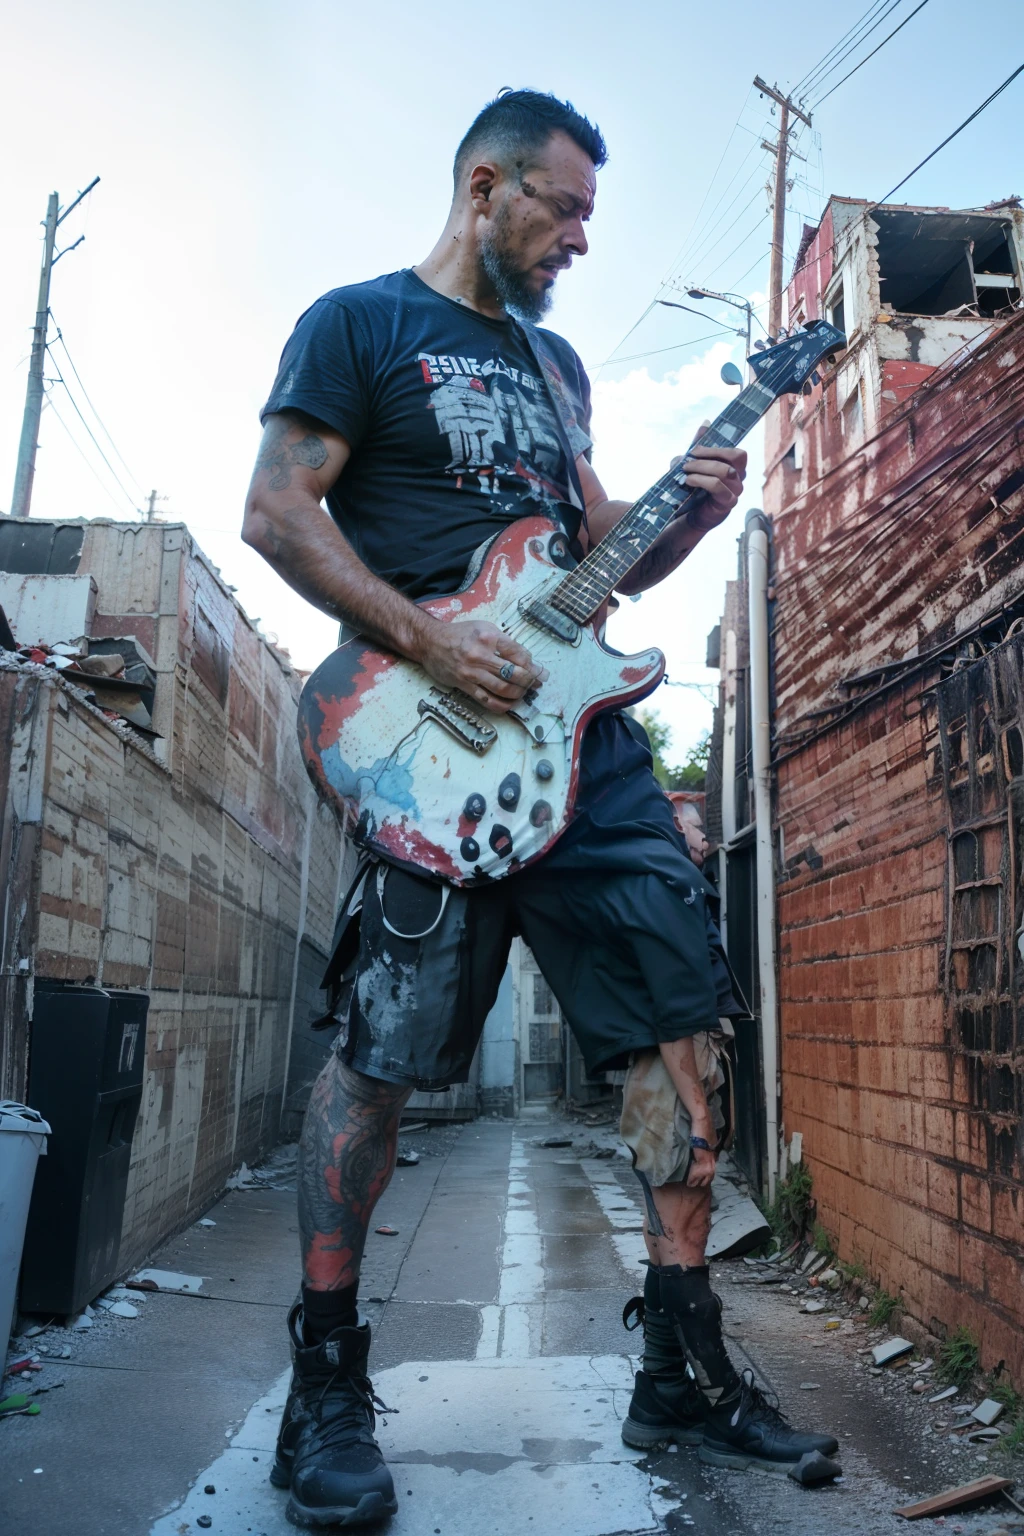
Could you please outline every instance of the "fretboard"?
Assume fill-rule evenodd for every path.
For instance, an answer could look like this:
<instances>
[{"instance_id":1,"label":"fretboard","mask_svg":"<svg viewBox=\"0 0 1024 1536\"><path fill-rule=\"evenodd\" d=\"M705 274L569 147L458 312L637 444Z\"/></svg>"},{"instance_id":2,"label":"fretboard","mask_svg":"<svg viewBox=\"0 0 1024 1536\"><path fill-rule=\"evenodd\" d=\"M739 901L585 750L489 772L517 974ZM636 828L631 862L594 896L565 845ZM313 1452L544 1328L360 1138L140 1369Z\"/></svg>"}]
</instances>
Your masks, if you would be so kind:
<instances>
[{"instance_id":1,"label":"fretboard","mask_svg":"<svg viewBox=\"0 0 1024 1536\"><path fill-rule=\"evenodd\" d=\"M682 463L659 479L623 516L615 526L545 600L557 609L580 624L590 618L630 571L641 560L670 522L694 508L704 499L705 492L687 487ZM699 438L702 446L733 447L741 441L778 397L773 391L756 382L747 385Z\"/></svg>"}]
</instances>

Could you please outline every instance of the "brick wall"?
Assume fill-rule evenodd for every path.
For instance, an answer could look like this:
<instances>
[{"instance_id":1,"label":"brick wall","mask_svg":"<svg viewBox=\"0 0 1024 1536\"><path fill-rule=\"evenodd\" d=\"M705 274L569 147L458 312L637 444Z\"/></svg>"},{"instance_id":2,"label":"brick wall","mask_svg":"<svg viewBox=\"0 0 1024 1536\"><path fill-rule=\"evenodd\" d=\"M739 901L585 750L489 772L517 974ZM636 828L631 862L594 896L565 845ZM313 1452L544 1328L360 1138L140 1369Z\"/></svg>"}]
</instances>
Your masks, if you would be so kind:
<instances>
[{"instance_id":1,"label":"brick wall","mask_svg":"<svg viewBox=\"0 0 1024 1536\"><path fill-rule=\"evenodd\" d=\"M1024 1380L1024 1137L1024 977L1016 940L1024 915L1018 839L1024 832L1024 752L1020 643L1011 637L1024 592L1019 546L1024 526L1024 321L1022 316L888 417L879 435L775 517L775 638L778 715L776 802L782 872L778 895L783 1111L786 1134L802 1130L821 1220L846 1260L859 1260L922 1323L940 1332L964 1323L978 1334L987 1368L1004 1359L1019 1384Z\"/></svg>"}]
</instances>

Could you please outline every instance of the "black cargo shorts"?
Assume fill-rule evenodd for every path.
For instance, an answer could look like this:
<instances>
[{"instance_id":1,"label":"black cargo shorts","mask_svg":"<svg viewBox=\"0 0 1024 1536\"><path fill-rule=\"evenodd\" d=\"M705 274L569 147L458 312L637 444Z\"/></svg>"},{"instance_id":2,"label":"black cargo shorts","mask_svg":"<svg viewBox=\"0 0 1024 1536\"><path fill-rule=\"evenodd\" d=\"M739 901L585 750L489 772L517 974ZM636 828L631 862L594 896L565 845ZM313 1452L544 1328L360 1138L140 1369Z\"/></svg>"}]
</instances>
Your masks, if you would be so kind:
<instances>
[{"instance_id":1,"label":"black cargo shorts","mask_svg":"<svg viewBox=\"0 0 1024 1536\"><path fill-rule=\"evenodd\" d=\"M334 1051L361 1074L433 1092L468 1079L471 1062L506 967L512 937L520 935L530 948L576 1037L589 1072L625 1068L633 1052L718 1026L718 1010L707 940L703 890L669 884L658 875L618 871L545 873L542 863L488 886L463 891L366 858L341 908L332 959L323 982L328 994L328 1014L321 1023L341 1025Z\"/></svg>"}]
</instances>

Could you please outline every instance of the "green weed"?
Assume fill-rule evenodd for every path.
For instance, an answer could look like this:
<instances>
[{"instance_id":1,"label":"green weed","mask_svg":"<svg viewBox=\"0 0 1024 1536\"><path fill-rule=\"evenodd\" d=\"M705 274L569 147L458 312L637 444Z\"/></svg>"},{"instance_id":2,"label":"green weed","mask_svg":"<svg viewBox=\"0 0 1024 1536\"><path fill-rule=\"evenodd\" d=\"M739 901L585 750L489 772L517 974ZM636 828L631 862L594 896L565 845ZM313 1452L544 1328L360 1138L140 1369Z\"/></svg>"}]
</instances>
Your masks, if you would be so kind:
<instances>
[{"instance_id":1,"label":"green weed","mask_svg":"<svg viewBox=\"0 0 1024 1536\"><path fill-rule=\"evenodd\" d=\"M944 1380L962 1389L968 1386L980 1369L979 1347L974 1335L966 1327L960 1327L951 1334L942 1345L937 1356L938 1375Z\"/></svg>"},{"instance_id":2,"label":"green weed","mask_svg":"<svg viewBox=\"0 0 1024 1536\"><path fill-rule=\"evenodd\" d=\"M777 1183L774 1201L763 1209L766 1218L781 1246L785 1247L804 1236L813 1207L811 1173L803 1162L792 1167L786 1179Z\"/></svg>"},{"instance_id":3,"label":"green weed","mask_svg":"<svg viewBox=\"0 0 1024 1536\"><path fill-rule=\"evenodd\" d=\"M884 1290L879 1290L868 1314L869 1325L876 1328L889 1326L895 1316L901 1309L901 1302L899 1297L892 1295Z\"/></svg>"}]
</instances>

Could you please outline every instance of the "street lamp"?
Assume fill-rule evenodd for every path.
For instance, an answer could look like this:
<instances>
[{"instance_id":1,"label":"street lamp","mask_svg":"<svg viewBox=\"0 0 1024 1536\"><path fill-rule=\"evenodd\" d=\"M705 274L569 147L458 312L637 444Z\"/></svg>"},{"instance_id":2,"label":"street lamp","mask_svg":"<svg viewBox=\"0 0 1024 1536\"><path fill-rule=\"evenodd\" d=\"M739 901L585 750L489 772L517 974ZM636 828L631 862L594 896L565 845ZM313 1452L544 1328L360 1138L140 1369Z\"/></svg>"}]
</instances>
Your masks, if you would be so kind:
<instances>
[{"instance_id":1,"label":"street lamp","mask_svg":"<svg viewBox=\"0 0 1024 1536\"><path fill-rule=\"evenodd\" d=\"M724 302L732 307L742 309L746 315L746 354L748 358L752 348L752 307L749 300L735 294L723 293L700 287L694 287L687 290L688 296L695 299L712 299Z\"/></svg>"}]
</instances>

